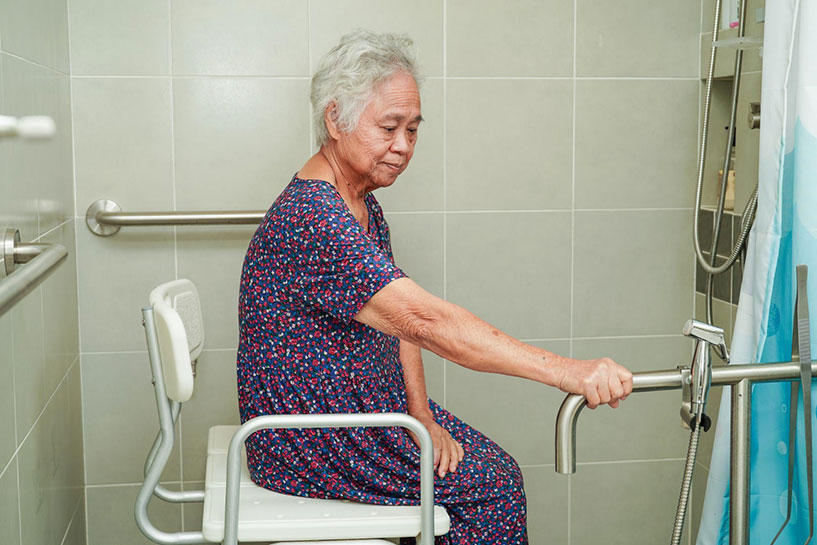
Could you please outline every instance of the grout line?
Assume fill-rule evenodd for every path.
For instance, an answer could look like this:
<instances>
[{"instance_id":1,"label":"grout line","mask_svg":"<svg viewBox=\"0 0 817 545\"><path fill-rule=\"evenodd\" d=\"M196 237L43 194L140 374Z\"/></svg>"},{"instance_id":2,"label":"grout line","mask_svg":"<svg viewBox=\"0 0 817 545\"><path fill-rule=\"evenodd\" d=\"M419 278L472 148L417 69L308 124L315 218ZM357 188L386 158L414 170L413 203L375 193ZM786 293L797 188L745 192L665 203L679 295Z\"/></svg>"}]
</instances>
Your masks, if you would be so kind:
<instances>
[{"instance_id":1,"label":"grout line","mask_svg":"<svg viewBox=\"0 0 817 545\"><path fill-rule=\"evenodd\" d=\"M16 447L6 468L16 458L17 458L20 451L25 444L28 438L34 430L56 394L62 386L72 369L79 359L79 355L78 353L74 360L62 377L55 389L51 394L38 415L34 422L31 426L23 439ZM2 473L0 471L0 476L5 472L5 468Z\"/></svg>"},{"instance_id":2,"label":"grout line","mask_svg":"<svg viewBox=\"0 0 817 545\"><path fill-rule=\"evenodd\" d=\"M84 216L80 216L77 208L78 204L78 191L76 159L76 148L75 111L73 79L73 58L71 46L71 27L70 22L71 0L66 0L66 21L68 37L69 77L69 96L71 131L71 153L72 167L73 201L72 209L75 215L73 226L74 265L76 284L75 288L77 320L77 345L78 353L74 362L69 368L68 373L72 371L74 365L77 365L79 374L81 434L82 452L82 494L80 501L83 505L84 530L86 544L88 540L88 520L87 497L85 486L87 475L87 440L84 404L85 397L81 363L82 345L82 324L80 306L80 287L78 224L84 220ZM74 521L79 505L79 501L68 527L66 535Z\"/></svg>"},{"instance_id":3,"label":"grout line","mask_svg":"<svg viewBox=\"0 0 817 545\"><path fill-rule=\"evenodd\" d=\"M140 488L143 484L143 482L126 482L122 483L117 483L95 484L86 484L84 488L93 489L113 488L120 487L124 487L128 486L133 487L139 486ZM183 481L179 480L175 480L173 481L160 481L159 485L160 484L165 485L182 485Z\"/></svg>"},{"instance_id":4,"label":"grout line","mask_svg":"<svg viewBox=\"0 0 817 545\"><path fill-rule=\"evenodd\" d=\"M448 215L447 196L447 174L448 170L447 151L447 127L448 123L447 116L448 91L447 86L448 79L447 68L447 8L448 0L443 0L442 7L442 27L443 40L442 44L443 52L443 76L442 80L443 88L442 122L443 126L442 131L442 144L443 148L442 152L443 166L442 178L443 186L443 238L442 242L443 260L443 299L447 300L447 220ZM445 410L447 407L447 378L448 362L444 358L443 363L443 396L442 405Z\"/></svg>"},{"instance_id":5,"label":"grout line","mask_svg":"<svg viewBox=\"0 0 817 545\"><path fill-rule=\"evenodd\" d=\"M669 76L665 77L658 76L652 77L622 76L575 76L575 63L574 61L574 76L468 76L454 76L446 78L453 80L497 80L514 81L523 80L546 81L555 81L562 80L569 81L576 80L599 81L700 81L700 77L673 77ZM575 58L575 47L574 49L574 60ZM575 44L575 34L574 36L574 46Z\"/></svg>"},{"instance_id":6,"label":"grout line","mask_svg":"<svg viewBox=\"0 0 817 545\"><path fill-rule=\"evenodd\" d=\"M64 545L76 517L76 515L79 509L80 503L82 503L84 499L84 491L82 496L78 499L74 508L60 544Z\"/></svg>"},{"instance_id":7,"label":"grout line","mask_svg":"<svg viewBox=\"0 0 817 545\"><path fill-rule=\"evenodd\" d=\"M168 79L169 86L170 112L170 124L171 138L170 142L171 160L171 204L173 212L177 210L176 166L175 161L175 118L174 106L175 98L173 82L173 54L172 41L173 37L172 30L172 1L168 1L168 61L170 77ZM178 229L175 225L172 229L173 237L173 256L174 278L179 280L178 261Z\"/></svg>"},{"instance_id":8,"label":"grout line","mask_svg":"<svg viewBox=\"0 0 817 545\"><path fill-rule=\"evenodd\" d=\"M74 217L70 217L72 218L67 219L61 223L53 227L44 233L35 238L32 242L40 242L46 237L56 231L60 229L70 222L74 221Z\"/></svg>"},{"instance_id":9,"label":"grout line","mask_svg":"<svg viewBox=\"0 0 817 545\"><path fill-rule=\"evenodd\" d=\"M308 76L271 75L255 74L203 74L181 75L114 75L100 74L98 75L75 75L71 77L82 79L163 79L167 78L184 80L183 79L197 80L214 79L255 79L278 80L287 80L308 81L312 78Z\"/></svg>"},{"instance_id":10,"label":"grout line","mask_svg":"<svg viewBox=\"0 0 817 545\"><path fill-rule=\"evenodd\" d=\"M572 83L572 134L571 183L571 232L570 246L571 250L570 261L570 326L569 357L573 358L574 350L574 287L575 265L575 217L576 213L575 206L576 138L576 120L577 72L577 40L578 0L573 0L573 48ZM572 485L573 475L568 475L567 525L567 545L571 545L572 537Z\"/></svg>"},{"instance_id":11,"label":"grout line","mask_svg":"<svg viewBox=\"0 0 817 545\"><path fill-rule=\"evenodd\" d=\"M613 465L631 464L638 463L652 463L685 461L685 458L658 458L656 459L639 459L617 460L612 460L589 462L577 462L577 466Z\"/></svg>"},{"instance_id":12,"label":"grout line","mask_svg":"<svg viewBox=\"0 0 817 545\"><path fill-rule=\"evenodd\" d=\"M65 76L70 76L70 75L33 60L11 53L7 51L0 51L0 57L3 54L7 55L7 56L33 65L46 70L55 74Z\"/></svg>"},{"instance_id":13,"label":"grout line","mask_svg":"<svg viewBox=\"0 0 817 545\"><path fill-rule=\"evenodd\" d=\"M170 99L170 123L171 139L170 143L171 149L171 198L172 208L175 212L178 208L177 201L176 165L175 142L176 137L175 128L175 102L174 79L173 50L173 37L172 22L173 18L172 1L168 0L168 63L170 75L168 79ZM178 280L179 275L178 235L179 229L176 225L172 228L173 238L173 256L174 278ZM176 429L179 435L178 444L179 470L180 478L183 479L183 449L181 437L181 426L182 416L180 413ZM180 509L180 527L184 530L184 502Z\"/></svg>"},{"instance_id":14,"label":"grout line","mask_svg":"<svg viewBox=\"0 0 817 545\"><path fill-rule=\"evenodd\" d=\"M18 532L19 539L21 544L25 542L23 540L22 525L22 517L21 504L22 504L20 492L20 465L18 461L15 465L17 481L17 490ZM17 452L16 450L13 459L17 459Z\"/></svg>"}]
</instances>

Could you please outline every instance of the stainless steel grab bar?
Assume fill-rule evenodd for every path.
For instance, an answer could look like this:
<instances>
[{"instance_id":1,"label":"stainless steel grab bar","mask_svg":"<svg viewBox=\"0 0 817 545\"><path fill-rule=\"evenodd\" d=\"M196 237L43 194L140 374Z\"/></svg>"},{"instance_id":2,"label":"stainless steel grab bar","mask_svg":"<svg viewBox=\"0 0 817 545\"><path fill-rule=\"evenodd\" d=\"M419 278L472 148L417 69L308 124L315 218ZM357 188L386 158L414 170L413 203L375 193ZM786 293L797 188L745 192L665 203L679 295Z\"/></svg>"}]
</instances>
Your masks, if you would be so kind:
<instances>
[{"instance_id":1,"label":"stainless steel grab bar","mask_svg":"<svg viewBox=\"0 0 817 545\"><path fill-rule=\"evenodd\" d=\"M204 211L138 212L123 212L121 208L116 202L101 198L90 205L86 212L86 224L93 233L102 236L110 236L118 232L122 226L168 226L191 225L249 225L260 224L267 211Z\"/></svg>"},{"instance_id":2,"label":"stainless steel grab bar","mask_svg":"<svg viewBox=\"0 0 817 545\"><path fill-rule=\"evenodd\" d=\"M63 262L69 253L64 246L56 244L21 243L19 231L12 229L6 229L0 247L0 261L2 265L0 269L0 276L8 275L0 281L0 315L2 315L30 292L55 270L57 266ZM28 265L17 270L16 265L24 263Z\"/></svg>"},{"instance_id":3,"label":"stainless steel grab bar","mask_svg":"<svg viewBox=\"0 0 817 545\"><path fill-rule=\"evenodd\" d=\"M579 415L586 404L586 398L577 394L568 394L564 400L557 415L556 426L556 446L555 459L556 471L563 474L571 474L576 472L576 428ZM797 380L800 375L799 363L795 362L752 364L740 365L712 366L712 386L734 385L747 378L751 382L768 382ZM682 385L682 375L679 369L633 373L633 393L643 392L680 389ZM812 362L812 371L817 373L817 362Z\"/></svg>"},{"instance_id":4,"label":"stainless steel grab bar","mask_svg":"<svg viewBox=\"0 0 817 545\"><path fill-rule=\"evenodd\" d=\"M800 362L795 362L716 366L712 367L712 386L732 386L731 404L730 501L730 545L748 545L751 412L751 388L754 382L769 382L797 380L800 376ZM564 400L557 416L556 427L555 458L556 471L563 474L576 473L576 428L579 415L586 404L586 399L582 395L570 394ZM633 392L640 392L679 389L684 386L681 369L639 373L633 374ZM811 361L811 374L817 373L817 361Z\"/></svg>"}]
</instances>

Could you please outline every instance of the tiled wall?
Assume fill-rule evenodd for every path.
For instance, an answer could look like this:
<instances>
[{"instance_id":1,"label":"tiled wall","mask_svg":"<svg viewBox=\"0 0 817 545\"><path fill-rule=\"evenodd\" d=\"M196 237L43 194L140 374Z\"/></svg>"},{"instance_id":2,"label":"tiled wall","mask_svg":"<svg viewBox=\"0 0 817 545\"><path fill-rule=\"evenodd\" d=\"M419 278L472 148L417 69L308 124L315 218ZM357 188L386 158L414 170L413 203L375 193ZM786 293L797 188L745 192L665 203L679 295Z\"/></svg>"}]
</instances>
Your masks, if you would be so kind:
<instances>
[{"instance_id":1,"label":"tiled wall","mask_svg":"<svg viewBox=\"0 0 817 545\"><path fill-rule=\"evenodd\" d=\"M0 0L0 115L49 115L56 121L56 137L46 141L23 141L16 139L0 139L0 229L19 228L23 242L59 243L67 248L70 256L47 280L0 318L0 543L7 545L59 544L76 545L85 544L83 449L77 307L77 285L74 222L74 201L67 9L65 0L29 2Z\"/></svg>"},{"instance_id":2,"label":"tiled wall","mask_svg":"<svg viewBox=\"0 0 817 545\"><path fill-rule=\"evenodd\" d=\"M157 426L139 312L152 286L177 277L190 277L201 289L208 338L199 367L198 392L183 414L179 446L165 477L172 486L198 486L203 476L203 436L209 424L236 421L234 356L238 275L251 228L131 228L107 239L94 236L84 227L85 208L97 198L115 199L125 210L265 209L311 153L307 78L322 54L344 33L358 26L407 32L415 38L428 79L423 90L424 124L413 164L395 187L377 195L387 213L398 263L425 288L468 308L512 334L562 354L586 358L608 355L636 370L673 367L688 361L691 345L679 332L693 312L694 267L690 247L699 88L700 3L680 2L561 0L420 0L415 2L362 0L238 0L143 0L139 2L71 0L69 9L75 137L77 231L89 545L145 542L134 526L131 511L146 452ZM426 361L430 395L505 447L524 466L532 544L649 543L665 540L670 533L687 436L678 426L678 393L637 394L615 413L606 408L584 414L579 429L579 470L572 478L555 474L553 463L553 421L563 394L538 384L501 376L477 374L428 354ZM166 530L196 528L198 510L154 502L159 523Z\"/></svg>"}]
</instances>

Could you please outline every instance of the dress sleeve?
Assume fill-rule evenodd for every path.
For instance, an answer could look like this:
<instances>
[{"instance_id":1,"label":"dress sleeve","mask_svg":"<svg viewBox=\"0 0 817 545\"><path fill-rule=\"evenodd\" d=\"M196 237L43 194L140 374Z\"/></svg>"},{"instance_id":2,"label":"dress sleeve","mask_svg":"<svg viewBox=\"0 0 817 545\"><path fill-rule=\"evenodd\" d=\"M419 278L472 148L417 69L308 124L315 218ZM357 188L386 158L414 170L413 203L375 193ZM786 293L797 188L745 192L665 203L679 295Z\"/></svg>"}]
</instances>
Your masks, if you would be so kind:
<instances>
[{"instance_id":1,"label":"dress sleeve","mask_svg":"<svg viewBox=\"0 0 817 545\"><path fill-rule=\"evenodd\" d=\"M293 287L292 294L303 302L347 323L353 318L373 295L392 281L406 276L374 240L367 235L360 224L348 211L342 201L330 197L327 202L319 201L301 209L301 213L293 223L290 251L292 258Z\"/></svg>"}]
</instances>

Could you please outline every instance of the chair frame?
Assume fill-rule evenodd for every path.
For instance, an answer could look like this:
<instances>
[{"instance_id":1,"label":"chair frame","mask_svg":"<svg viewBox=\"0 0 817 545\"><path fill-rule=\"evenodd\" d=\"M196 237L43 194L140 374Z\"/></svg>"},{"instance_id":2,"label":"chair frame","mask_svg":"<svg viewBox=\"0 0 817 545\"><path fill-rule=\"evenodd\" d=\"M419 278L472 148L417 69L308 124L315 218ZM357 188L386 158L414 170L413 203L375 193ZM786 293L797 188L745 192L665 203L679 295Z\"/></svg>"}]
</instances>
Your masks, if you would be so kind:
<instances>
[{"instance_id":1,"label":"chair frame","mask_svg":"<svg viewBox=\"0 0 817 545\"><path fill-rule=\"evenodd\" d=\"M415 418L403 413L366 413L359 414L266 415L250 419L237 430L231 439L228 452L225 512L224 545L237 545L239 507L241 450L247 437L261 429L290 428L395 427L407 428L420 439L420 532L417 545L434 545L434 501L433 444L428 430ZM141 308L160 424L160 430L148 455L145 466L145 479L139 491L135 506L135 520L141 532L152 541L164 545L179 545L209 543L201 532L165 532L155 527L149 519L147 508L153 495L172 503L204 502L205 490L169 491L159 484L161 474L171 454L175 438L175 425L181 410L181 403L168 398L165 388L159 347L152 306ZM319 544L318 540L303 543Z\"/></svg>"}]
</instances>

